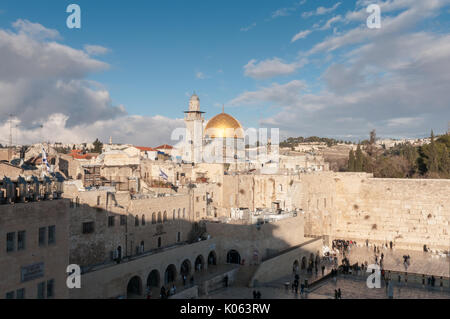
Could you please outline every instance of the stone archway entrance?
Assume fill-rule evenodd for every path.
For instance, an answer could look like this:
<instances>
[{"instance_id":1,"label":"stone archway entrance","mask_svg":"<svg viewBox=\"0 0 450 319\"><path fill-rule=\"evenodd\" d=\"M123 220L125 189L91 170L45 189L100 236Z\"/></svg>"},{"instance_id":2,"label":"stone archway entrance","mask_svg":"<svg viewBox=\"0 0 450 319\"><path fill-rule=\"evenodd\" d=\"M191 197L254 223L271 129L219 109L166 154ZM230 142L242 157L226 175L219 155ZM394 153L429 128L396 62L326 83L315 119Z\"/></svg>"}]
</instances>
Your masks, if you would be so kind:
<instances>
[{"instance_id":1,"label":"stone archway entrance","mask_svg":"<svg viewBox=\"0 0 450 319\"><path fill-rule=\"evenodd\" d=\"M165 272L164 282L166 286L167 285L171 283L175 282L176 276L176 269L175 265L172 264L168 266Z\"/></svg>"},{"instance_id":2,"label":"stone archway entrance","mask_svg":"<svg viewBox=\"0 0 450 319\"><path fill-rule=\"evenodd\" d=\"M156 287L156 288L160 287L160 275L158 270L152 270L149 274L147 278L147 287L151 288Z\"/></svg>"},{"instance_id":3,"label":"stone archway entrance","mask_svg":"<svg viewBox=\"0 0 450 319\"><path fill-rule=\"evenodd\" d=\"M292 270L294 274L298 274L299 270L300 266L299 268L299 264L298 260L295 260L293 264L293 266Z\"/></svg>"},{"instance_id":4,"label":"stone archway entrance","mask_svg":"<svg viewBox=\"0 0 450 319\"><path fill-rule=\"evenodd\" d=\"M183 276L189 277L189 276L191 273L191 262L187 259L185 260L184 260L181 266L180 271L180 275Z\"/></svg>"},{"instance_id":5,"label":"stone archway entrance","mask_svg":"<svg viewBox=\"0 0 450 319\"><path fill-rule=\"evenodd\" d=\"M140 277L138 276L133 276L129 281L127 287L127 297L128 299L139 298L141 295L142 297L142 282Z\"/></svg>"},{"instance_id":6,"label":"stone archway entrance","mask_svg":"<svg viewBox=\"0 0 450 319\"><path fill-rule=\"evenodd\" d=\"M227 254L227 263L232 264L241 264L241 257L239 253L235 250L230 250Z\"/></svg>"},{"instance_id":7,"label":"stone archway entrance","mask_svg":"<svg viewBox=\"0 0 450 319\"><path fill-rule=\"evenodd\" d=\"M303 257L301 263L301 270L305 270L307 267L307 258L305 257Z\"/></svg>"},{"instance_id":8,"label":"stone archway entrance","mask_svg":"<svg viewBox=\"0 0 450 319\"><path fill-rule=\"evenodd\" d=\"M217 265L217 259L215 251L211 251L208 256L208 265Z\"/></svg>"},{"instance_id":9,"label":"stone archway entrance","mask_svg":"<svg viewBox=\"0 0 450 319\"><path fill-rule=\"evenodd\" d=\"M200 255L196 258L195 263L195 271L198 272L204 269L205 264L204 259L202 255Z\"/></svg>"}]
</instances>

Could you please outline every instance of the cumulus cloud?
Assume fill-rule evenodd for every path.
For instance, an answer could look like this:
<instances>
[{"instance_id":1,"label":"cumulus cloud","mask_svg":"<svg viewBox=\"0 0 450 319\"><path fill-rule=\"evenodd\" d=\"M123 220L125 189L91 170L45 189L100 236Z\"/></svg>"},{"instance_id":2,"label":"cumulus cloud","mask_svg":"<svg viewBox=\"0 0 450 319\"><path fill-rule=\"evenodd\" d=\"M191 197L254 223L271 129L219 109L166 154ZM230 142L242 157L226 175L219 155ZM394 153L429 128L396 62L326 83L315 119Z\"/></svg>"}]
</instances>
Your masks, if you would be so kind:
<instances>
[{"instance_id":1,"label":"cumulus cloud","mask_svg":"<svg viewBox=\"0 0 450 319\"><path fill-rule=\"evenodd\" d=\"M431 18L435 18L450 1L444 0L419 1L389 0L380 3L390 15L384 17L381 30L371 30L366 27L357 26L325 38L304 55L310 60L315 59L317 54L328 54L333 51L334 61L323 70L320 83L313 92L302 89L297 85L290 86L277 83L249 92L243 92L232 101L238 106L249 105L265 105L278 107L279 111L273 116L264 120L259 124L280 128L285 135L306 135L351 136L357 139L366 138L369 131L375 128L380 136L405 137L426 136L433 127L436 131L445 131L450 114L448 102L448 93L450 89L450 34L427 31L419 31L414 27ZM303 83L305 87L310 83Z\"/></svg>"},{"instance_id":2,"label":"cumulus cloud","mask_svg":"<svg viewBox=\"0 0 450 319\"><path fill-rule=\"evenodd\" d=\"M169 140L173 129L185 127L182 119L173 119L161 116L148 117L146 116L129 116L119 117L112 119L97 121L91 124L80 124L70 127L67 125L69 118L67 115L55 113L49 116L45 121L42 127L29 128L22 122L16 119L14 122L20 128L14 134L14 141L23 144L31 144L45 141L67 143L77 143L92 142L97 138L106 143L111 135L114 143L132 143L136 145L151 146L155 147L161 144L175 142ZM6 136L9 131L9 123L0 124L0 136ZM0 143L8 143L3 139Z\"/></svg>"},{"instance_id":3,"label":"cumulus cloud","mask_svg":"<svg viewBox=\"0 0 450 319\"><path fill-rule=\"evenodd\" d=\"M108 90L99 83L87 79L90 74L107 70L109 65L90 56L106 53L108 49L95 45L88 45L82 51L57 42L60 37L58 32L47 28L37 23L33 23L26 20L17 20L13 25L13 30L0 29L0 106L0 136L9 136L9 115L13 114L15 123L15 141L25 144L48 140L56 142L89 142L98 137L106 142L111 134L116 142L151 145L169 141L171 131L182 124L182 120L174 120L159 116L147 117L128 115L124 105L114 105Z\"/></svg>"},{"instance_id":4,"label":"cumulus cloud","mask_svg":"<svg viewBox=\"0 0 450 319\"><path fill-rule=\"evenodd\" d=\"M280 106L290 105L297 103L301 92L306 89L306 85L303 81L295 80L288 83L280 85L276 83L272 84L270 87L266 87L256 91L248 91L243 93L231 101L229 104L234 106L241 105L249 105L258 104L262 102L271 102Z\"/></svg>"},{"instance_id":5,"label":"cumulus cloud","mask_svg":"<svg viewBox=\"0 0 450 319\"><path fill-rule=\"evenodd\" d=\"M61 37L58 31L46 28L38 23L33 23L27 20L18 19L11 25L19 32L17 33L23 34L29 36L33 38L42 39L57 39Z\"/></svg>"},{"instance_id":6,"label":"cumulus cloud","mask_svg":"<svg viewBox=\"0 0 450 319\"><path fill-rule=\"evenodd\" d=\"M284 62L278 58L274 58L258 62L257 60L253 59L246 65L244 67L244 74L249 77L256 79L264 79L271 78L277 76L283 76L291 74L295 72L305 64L305 60L289 64Z\"/></svg>"}]
</instances>

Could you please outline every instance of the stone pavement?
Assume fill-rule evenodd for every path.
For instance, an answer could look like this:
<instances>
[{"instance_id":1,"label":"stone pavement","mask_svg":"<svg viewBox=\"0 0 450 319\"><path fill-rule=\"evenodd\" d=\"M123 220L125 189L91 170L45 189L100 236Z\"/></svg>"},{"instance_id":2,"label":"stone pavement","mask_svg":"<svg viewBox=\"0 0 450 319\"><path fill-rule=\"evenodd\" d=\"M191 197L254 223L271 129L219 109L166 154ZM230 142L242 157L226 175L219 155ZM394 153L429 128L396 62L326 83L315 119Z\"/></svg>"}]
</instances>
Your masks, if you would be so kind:
<instances>
[{"instance_id":1,"label":"stone pavement","mask_svg":"<svg viewBox=\"0 0 450 319\"><path fill-rule=\"evenodd\" d=\"M367 287L365 278L356 278L352 276L339 276L335 285L334 280L330 280L311 291L316 294L334 298L334 290L340 288L342 293L342 299L387 299L387 294L385 286L378 289L377 288L371 289ZM447 287L447 290L437 288L433 289L411 287L394 283L394 290L393 299L450 299L450 292Z\"/></svg>"},{"instance_id":2,"label":"stone pavement","mask_svg":"<svg viewBox=\"0 0 450 319\"><path fill-rule=\"evenodd\" d=\"M219 290L207 296L202 296L198 299L229 299L233 300L240 299L253 299L253 290L257 290L261 292L261 299L332 299L326 295L320 295L313 293L309 293L307 297L306 296L302 297L298 294L292 293L291 290L287 291L285 289L281 288L262 287L253 289L254 288L240 287L232 287Z\"/></svg>"},{"instance_id":3,"label":"stone pavement","mask_svg":"<svg viewBox=\"0 0 450 319\"><path fill-rule=\"evenodd\" d=\"M334 299L334 290L340 288L342 293L342 299L388 299L385 287L377 289L369 289L364 279L348 276L339 276L336 283L332 280L328 280L302 297L302 296L291 291L291 289L286 290L283 285L271 287L265 286L254 289L261 291L262 299ZM437 288L433 291L426 288L418 288L399 285L394 287L394 299L450 299L450 291ZM210 295L200 297L200 299L253 299L253 288L239 287L231 287L216 291Z\"/></svg>"},{"instance_id":4,"label":"stone pavement","mask_svg":"<svg viewBox=\"0 0 450 319\"><path fill-rule=\"evenodd\" d=\"M442 276L446 277L450 277L450 257L445 258L429 253L414 251L394 249L393 250L387 249L380 249L380 254L377 254L379 260L382 252L384 255L384 268L387 270L420 274L431 275L438 277ZM346 255L350 259L350 264L354 264L358 262L360 264L366 261L372 265L375 261L373 247L352 247L350 253ZM410 264L406 271L403 262L403 255L410 255ZM341 263L343 256L338 256L339 264Z\"/></svg>"}]
</instances>

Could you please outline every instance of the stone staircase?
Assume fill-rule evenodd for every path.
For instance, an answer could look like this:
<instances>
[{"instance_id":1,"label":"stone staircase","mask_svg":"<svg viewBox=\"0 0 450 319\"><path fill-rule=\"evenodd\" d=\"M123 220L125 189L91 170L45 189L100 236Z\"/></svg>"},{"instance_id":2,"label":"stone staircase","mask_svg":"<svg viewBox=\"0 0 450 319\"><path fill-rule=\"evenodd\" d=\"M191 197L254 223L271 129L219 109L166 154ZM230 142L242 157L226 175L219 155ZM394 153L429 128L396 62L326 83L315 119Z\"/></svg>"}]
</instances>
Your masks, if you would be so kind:
<instances>
[{"instance_id":1,"label":"stone staircase","mask_svg":"<svg viewBox=\"0 0 450 319\"><path fill-rule=\"evenodd\" d=\"M248 266L241 266L237 274L233 285L243 287L249 287L250 281L258 268L258 265L250 265Z\"/></svg>"}]
</instances>

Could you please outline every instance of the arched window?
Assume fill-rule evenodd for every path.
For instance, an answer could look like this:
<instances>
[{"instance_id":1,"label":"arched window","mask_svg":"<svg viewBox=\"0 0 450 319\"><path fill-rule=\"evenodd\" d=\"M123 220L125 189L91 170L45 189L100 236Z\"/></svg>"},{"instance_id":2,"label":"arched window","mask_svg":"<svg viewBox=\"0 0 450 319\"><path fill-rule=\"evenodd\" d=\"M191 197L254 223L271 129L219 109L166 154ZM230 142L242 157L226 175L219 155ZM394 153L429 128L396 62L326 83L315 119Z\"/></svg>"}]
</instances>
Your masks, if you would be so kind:
<instances>
[{"instance_id":1,"label":"arched window","mask_svg":"<svg viewBox=\"0 0 450 319\"><path fill-rule=\"evenodd\" d=\"M135 226L139 226L139 218L137 214L135 217Z\"/></svg>"},{"instance_id":2,"label":"arched window","mask_svg":"<svg viewBox=\"0 0 450 319\"><path fill-rule=\"evenodd\" d=\"M160 223L162 223L162 219L161 212L158 212L158 218L157 222Z\"/></svg>"},{"instance_id":3,"label":"arched window","mask_svg":"<svg viewBox=\"0 0 450 319\"><path fill-rule=\"evenodd\" d=\"M187 209L183 208L183 218L187 217L185 215L185 210Z\"/></svg>"},{"instance_id":4,"label":"arched window","mask_svg":"<svg viewBox=\"0 0 450 319\"><path fill-rule=\"evenodd\" d=\"M173 221L177 220L176 219L176 211L174 208L173 213Z\"/></svg>"},{"instance_id":5,"label":"arched window","mask_svg":"<svg viewBox=\"0 0 450 319\"><path fill-rule=\"evenodd\" d=\"M146 224L145 217L145 215L142 215L142 219L141 224L144 225Z\"/></svg>"},{"instance_id":6,"label":"arched window","mask_svg":"<svg viewBox=\"0 0 450 319\"><path fill-rule=\"evenodd\" d=\"M167 213L165 210L163 216L163 221L164 223L167 222Z\"/></svg>"},{"instance_id":7,"label":"arched window","mask_svg":"<svg viewBox=\"0 0 450 319\"><path fill-rule=\"evenodd\" d=\"M156 213L153 213L152 216L152 224L156 224Z\"/></svg>"},{"instance_id":8,"label":"arched window","mask_svg":"<svg viewBox=\"0 0 450 319\"><path fill-rule=\"evenodd\" d=\"M158 248L161 248L162 244L162 242L161 237L158 237Z\"/></svg>"}]
</instances>

